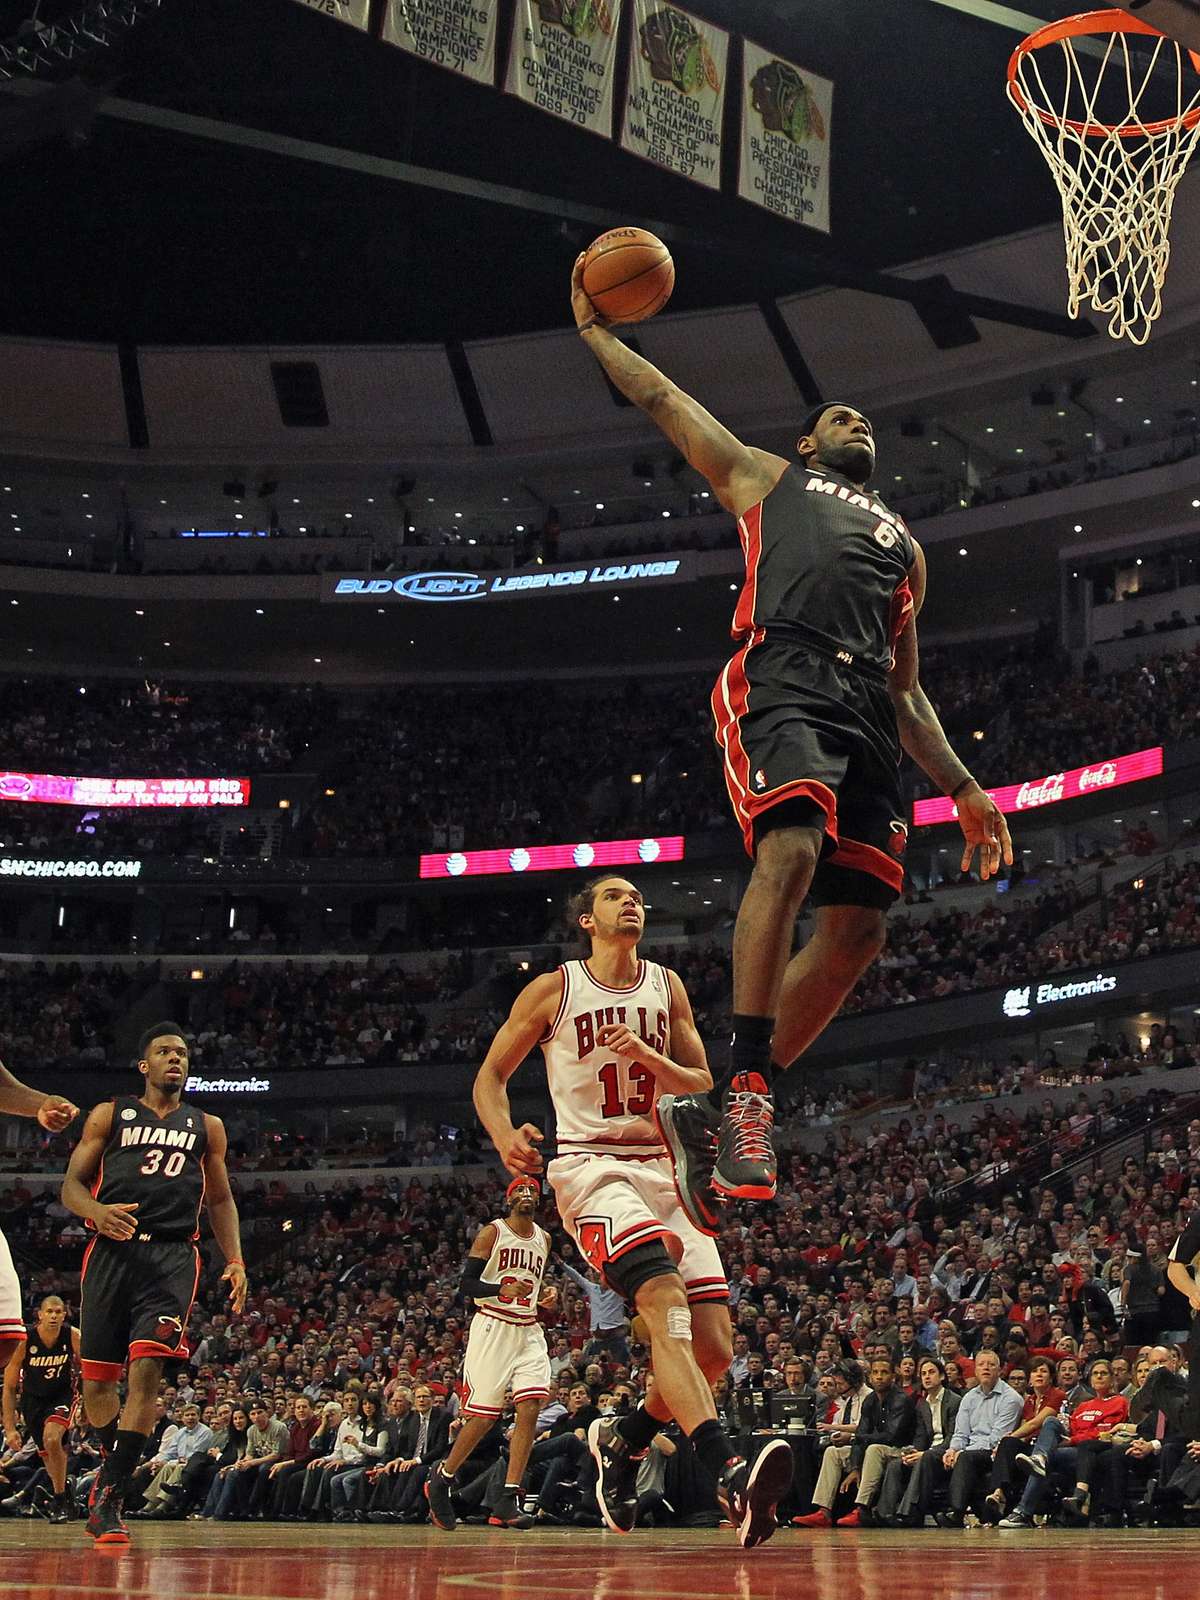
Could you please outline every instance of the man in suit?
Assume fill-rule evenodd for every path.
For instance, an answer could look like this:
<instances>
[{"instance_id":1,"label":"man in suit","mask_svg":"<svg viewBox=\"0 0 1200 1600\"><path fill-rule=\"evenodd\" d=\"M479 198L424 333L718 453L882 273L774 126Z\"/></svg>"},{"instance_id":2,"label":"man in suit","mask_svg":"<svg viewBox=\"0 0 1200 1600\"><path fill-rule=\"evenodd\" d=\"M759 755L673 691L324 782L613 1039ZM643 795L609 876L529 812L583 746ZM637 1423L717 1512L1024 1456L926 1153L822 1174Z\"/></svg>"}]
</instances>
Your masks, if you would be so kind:
<instances>
[{"instance_id":1,"label":"man in suit","mask_svg":"<svg viewBox=\"0 0 1200 1600\"><path fill-rule=\"evenodd\" d=\"M432 1390L422 1382L413 1390L413 1409L399 1424L396 1434L396 1447L402 1452L388 1461L382 1471L395 1478L386 1507L374 1503L368 1519L414 1523L424 1520L427 1514L423 1491L430 1467L448 1452L451 1417L445 1407L434 1407Z\"/></svg>"},{"instance_id":2,"label":"man in suit","mask_svg":"<svg viewBox=\"0 0 1200 1600\"><path fill-rule=\"evenodd\" d=\"M1136 1518L1153 1517L1154 1510L1183 1499L1168 1487L1188 1448L1183 1416L1188 1391L1186 1380L1170 1369L1171 1351L1161 1344L1149 1351L1150 1371L1144 1384L1130 1397L1130 1421L1136 1425L1136 1433L1128 1443L1117 1442L1098 1463L1103 1525L1113 1528L1124 1527L1130 1480L1145 1484L1144 1499L1130 1514Z\"/></svg>"},{"instance_id":3,"label":"man in suit","mask_svg":"<svg viewBox=\"0 0 1200 1600\"><path fill-rule=\"evenodd\" d=\"M939 1358L926 1354L919 1364L918 1375L922 1393L916 1407L914 1432L910 1443L887 1462L876 1510L877 1521L905 1526L921 1526L930 1508L934 1487L945 1478L941 1463L953 1431L962 1395L945 1384L946 1371Z\"/></svg>"}]
</instances>

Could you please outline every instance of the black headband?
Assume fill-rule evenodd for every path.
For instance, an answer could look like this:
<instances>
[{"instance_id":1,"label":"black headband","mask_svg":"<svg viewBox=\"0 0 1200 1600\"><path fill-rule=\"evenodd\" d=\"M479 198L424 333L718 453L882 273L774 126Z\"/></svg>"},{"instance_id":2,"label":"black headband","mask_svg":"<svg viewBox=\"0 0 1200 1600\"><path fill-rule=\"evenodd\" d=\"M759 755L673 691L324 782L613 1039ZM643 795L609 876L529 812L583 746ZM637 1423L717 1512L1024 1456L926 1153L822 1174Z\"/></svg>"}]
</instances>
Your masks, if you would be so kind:
<instances>
[{"instance_id":1,"label":"black headband","mask_svg":"<svg viewBox=\"0 0 1200 1600\"><path fill-rule=\"evenodd\" d=\"M811 435L821 417L827 410L848 404L843 402L823 402L811 410L804 420L799 437L807 437ZM846 409L858 409L852 407Z\"/></svg>"}]
</instances>

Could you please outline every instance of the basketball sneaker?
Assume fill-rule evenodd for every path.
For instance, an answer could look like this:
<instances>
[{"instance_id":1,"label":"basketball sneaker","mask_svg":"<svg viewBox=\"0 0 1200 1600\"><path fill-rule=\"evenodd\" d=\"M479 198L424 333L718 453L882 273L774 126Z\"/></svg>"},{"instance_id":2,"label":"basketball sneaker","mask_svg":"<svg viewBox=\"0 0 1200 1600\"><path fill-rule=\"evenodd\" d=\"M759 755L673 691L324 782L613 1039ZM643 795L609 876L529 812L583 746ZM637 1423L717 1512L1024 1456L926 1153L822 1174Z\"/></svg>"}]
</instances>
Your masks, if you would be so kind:
<instances>
[{"instance_id":1,"label":"basketball sneaker","mask_svg":"<svg viewBox=\"0 0 1200 1600\"><path fill-rule=\"evenodd\" d=\"M121 1517L122 1501L118 1487L111 1482L102 1484L98 1478L93 1485L89 1498L89 1513L86 1524L86 1531L98 1545L115 1545L128 1544L130 1540L128 1531Z\"/></svg>"},{"instance_id":2,"label":"basketball sneaker","mask_svg":"<svg viewBox=\"0 0 1200 1600\"><path fill-rule=\"evenodd\" d=\"M777 1167L771 1137L775 1111L765 1079L756 1072L743 1072L734 1076L726 1093L718 1137L716 1158L711 1183L718 1197L770 1200L776 1193Z\"/></svg>"},{"instance_id":3,"label":"basketball sneaker","mask_svg":"<svg viewBox=\"0 0 1200 1600\"><path fill-rule=\"evenodd\" d=\"M506 1488L494 1504L488 1518L488 1525L494 1527L504 1527L522 1530L533 1526L534 1519L523 1511L518 1503L516 1494L513 1490Z\"/></svg>"},{"instance_id":4,"label":"basketball sneaker","mask_svg":"<svg viewBox=\"0 0 1200 1600\"><path fill-rule=\"evenodd\" d=\"M458 1524L452 1500L453 1481L444 1475L439 1461L431 1467L424 1488L429 1507L431 1519L436 1527L447 1532L453 1532Z\"/></svg>"},{"instance_id":5,"label":"basketball sneaker","mask_svg":"<svg viewBox=\"0 0 1200 1600\"><path fill-rule=\"evenodd\" d=\"M712 1185L720 1116L706 1095L665 1095L659 1097L654 1109L657 1124L671 1159L676 1190L683 1209L695 1228L707 1236L716 1237L720 1230L719 1206Z\"/></svg>"},{"instance_id":6,"label":"basketball sneaker","mask_svg":"<svg viewBox=\"0 0 1200 1600\"><path fill-rule=\"evenodd\" d=\"M589 1448L597 1467L596 1500L603 1522L614 1532L625 1534L632 1532L636 1519L637 1496L636 1479L640 1456L633 1456L613 1423L604 1417L598 1417L589 1425L587 1436Z\"/></svg>"},{"instance_id":7,"label":"basketball sneaker","mask_svg":"<svg viewBox=\"0 0 1200 1600\"><path fill-rule=\"evenodd\" d=\"M777 1529L776 1511L778 1504L792 1486L793 1460L790 1445L781 1438L769 1442L751 1465L737 1457L728 1464L718 1485L718 1494L743 1548L751 1548L767 1541Z\"/></svg>"}]
</instances>

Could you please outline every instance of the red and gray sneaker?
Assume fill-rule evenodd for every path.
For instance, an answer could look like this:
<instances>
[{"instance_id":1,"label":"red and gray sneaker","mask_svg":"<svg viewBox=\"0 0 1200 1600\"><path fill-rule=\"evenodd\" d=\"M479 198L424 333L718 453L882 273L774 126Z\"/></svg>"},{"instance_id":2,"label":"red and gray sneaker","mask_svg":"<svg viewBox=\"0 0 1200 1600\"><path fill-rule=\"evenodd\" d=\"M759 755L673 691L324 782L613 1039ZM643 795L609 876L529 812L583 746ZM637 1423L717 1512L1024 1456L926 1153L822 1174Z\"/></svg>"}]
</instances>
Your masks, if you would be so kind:
<instances>
[{"instance_id":1,"label":"red and gray sneaker","mask_svg":"<svg viewBox=\"0 0 1200 1600\"><path fill-rule=\"evenodd\" d=\"M597 1468L595 1492L598 1508L605 1525L615 1532L625 1534L632 1532L636 1519L637 1500L636 1479L641 1456L632 1456L626 1442L609 1418L597 1417L587 1428L587 1442Z\"/></svg>"},{"instance_id":2,"label":"red and gray sneaker","mask_svg":"<svg viewBox=\"0 0 1200 1600\"><path fill-rule=\"evenodd\" d=\"M97 1545L128 1545L130 1541L129 1533L121 1517L122 1497L117 1486L110 1482L102 1484L98 1477L89 1496L89 1513L85 1529Z\"/></svg>"},{"instance_id":3,"label":"red and gray sneaker","mask_svg":"<svg viewBox=\"0 0 1200 1600\"><path fill-rule=\"evenodd\" d=\"M720 1231L719 1201L713 1190L712 1183L720 1115L706 1095L665 1095L660 1096L655 1105L656 1122L671 1159L676 1190L683 1209L695 1228L707 1236L716 1237Z\"/></svg>"},{"instance_id":4,"label":"red and gray sneaker","mask_svg":"<svg viewBox=\"0 0 1200 1600\"><path fill-rule=\"evenodd\" d=\"M750 1548L766 1542L777 1529L777 1506L792 1486L793 1460L790 1446L785 1440L775 1439L768 1443L751 1465L738 1457L728 1464L718 1486L718 1496L724 1506L742 1547Z\"/></svg>"},{"instance_id":5,"label":"red and gray sneaker","mask_svg":"<svg viewBox=\"0 0 1200 1600\"><path fill-rule=\"evenodd\" d=\"M771 1138L775 1110L765 1079L756 1072L744 1072L734 1076L726 1093L711 1184L719 1197L770 1200L776 1194L777 1166Z\"/></svg>"}]
</instances>

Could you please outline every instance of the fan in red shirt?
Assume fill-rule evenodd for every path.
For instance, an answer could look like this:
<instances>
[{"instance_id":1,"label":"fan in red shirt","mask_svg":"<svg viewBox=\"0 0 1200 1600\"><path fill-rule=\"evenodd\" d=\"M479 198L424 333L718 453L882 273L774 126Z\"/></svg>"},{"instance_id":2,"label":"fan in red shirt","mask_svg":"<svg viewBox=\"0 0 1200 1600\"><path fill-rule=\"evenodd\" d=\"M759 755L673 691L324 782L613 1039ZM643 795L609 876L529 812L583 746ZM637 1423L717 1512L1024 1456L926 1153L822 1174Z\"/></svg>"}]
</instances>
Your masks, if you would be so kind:
<instances>
[{"instance_id":1,"label":"fan in red shirt","mask_svg":"<svg viewBox=\"0 0 1200 1600\"><path fill-rule=\"evenodd\" d=\"M1050 1453L1046 1477L1032 1473L1020 1506L1022 1525L1043 1507L1046 1489L1055 1471L1074 1472L1076 1490L1061 1503L1068 1516L1086 1516L1090 1506L1090 1488L1100 1457L1113 1449L1112 1430L1129 1420L1129 1406L1125 1397L1114 1393L1112 1371L1107 1359L1097 1358L1087 1372L1087 1381L1094 1390L1094 1397L1079 1401L1070 1415L1068 1443Z\"/></svg>"}]
</instances>

